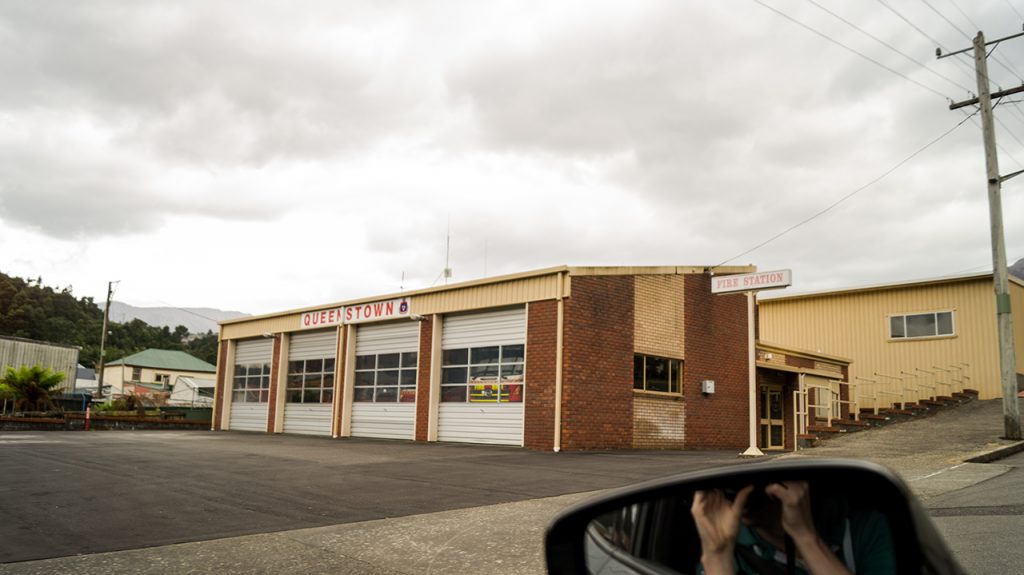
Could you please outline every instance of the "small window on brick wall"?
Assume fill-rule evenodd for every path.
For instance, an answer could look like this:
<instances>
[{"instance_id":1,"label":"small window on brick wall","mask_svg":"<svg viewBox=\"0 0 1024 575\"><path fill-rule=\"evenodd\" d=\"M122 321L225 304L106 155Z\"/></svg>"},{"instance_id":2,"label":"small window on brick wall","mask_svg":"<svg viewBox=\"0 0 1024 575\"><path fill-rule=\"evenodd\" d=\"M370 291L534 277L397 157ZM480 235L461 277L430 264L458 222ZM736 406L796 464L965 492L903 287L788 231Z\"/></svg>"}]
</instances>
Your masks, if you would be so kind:
<instances>
[{"instance_id":1,"label":"small window on brick wall","mask_svg":"<svg viewBox=\"0 0 1024 575\"><path fill-rule=\"evenodd\" d=\"M668 393L681 393L682 385L683 364L681 360L638 354L634 354L634 389L648 391Z\"/></svg>"}]
</instances>

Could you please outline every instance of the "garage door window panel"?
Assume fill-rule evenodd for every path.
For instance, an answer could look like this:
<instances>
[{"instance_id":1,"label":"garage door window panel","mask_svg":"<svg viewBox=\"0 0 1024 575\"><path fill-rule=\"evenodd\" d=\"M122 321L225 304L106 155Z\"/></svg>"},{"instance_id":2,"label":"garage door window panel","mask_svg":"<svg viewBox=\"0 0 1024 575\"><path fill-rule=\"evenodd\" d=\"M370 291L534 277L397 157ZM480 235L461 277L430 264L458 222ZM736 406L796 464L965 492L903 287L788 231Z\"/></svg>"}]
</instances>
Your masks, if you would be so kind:
<instances>
[{"instance_id":1,"label":"garage door window panel","mask_svg":"<svg viewBox=\"0 0 1024 575\"><path fill-rule=\"evenodd\" d=\"M356 363L354 402L393 403L397 402L414 403L416 396L416 376L418 355L414 352L370 354L357 356Z\"/></svg>"},{"instance_id":2,"label":"garage door window panel","mask_svg":"<svg viewBox=\"0 0 1024 575\"><path fill-rule=\"evenodd\" d=\"M270 364L240 364L234 366L232 401L240 403L266 403L269 398L270 376Z\"/></svg>"},{"instance_id":3,"label":"garage door window panel","mask_svg":"<svg viewBox=\"0 0 1024 575\"><path fill-rule=\"evenodd\" d=\"M518 403L523 401L524 345L487 346L444 350L442 357L442 402L499 403Z\"/></svg>"},{"instance_id":4,"label":"garage door window panel","mask_svg":"<svg viewBox=\"0 0 1024 575\"><path fill-rule=\"evenodd\" d=\"M289 361L289 372L286 379L286 400L290 403L329 403L333 401L334 370L335 362L334 358L323 358L319 359Z\"/></svg>"}]
</instances>

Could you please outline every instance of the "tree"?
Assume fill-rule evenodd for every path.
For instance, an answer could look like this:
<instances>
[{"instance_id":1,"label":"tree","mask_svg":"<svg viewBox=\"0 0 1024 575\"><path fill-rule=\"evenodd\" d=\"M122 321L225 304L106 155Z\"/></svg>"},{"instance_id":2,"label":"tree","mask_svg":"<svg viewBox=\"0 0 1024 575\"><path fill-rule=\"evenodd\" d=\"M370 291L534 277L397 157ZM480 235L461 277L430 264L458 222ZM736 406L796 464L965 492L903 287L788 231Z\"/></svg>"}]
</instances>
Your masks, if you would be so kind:
<instances>
[{"instance_id":1,"label":"tree","mask_svg":"<svg viewBox=\"0 0 1024 575\"><path fill-rule=\"evenodd\" d=\"M42 367L38 364L30 367L23 366L17 369L9 367L5 370L4 375L0 380L0 385L7 394L13 396L15 409L21 411L39 411L49 408L53 408L53 394L65 379L65 374L61 372L55 372L51 369Z\"/></svg>"}]
</instances>

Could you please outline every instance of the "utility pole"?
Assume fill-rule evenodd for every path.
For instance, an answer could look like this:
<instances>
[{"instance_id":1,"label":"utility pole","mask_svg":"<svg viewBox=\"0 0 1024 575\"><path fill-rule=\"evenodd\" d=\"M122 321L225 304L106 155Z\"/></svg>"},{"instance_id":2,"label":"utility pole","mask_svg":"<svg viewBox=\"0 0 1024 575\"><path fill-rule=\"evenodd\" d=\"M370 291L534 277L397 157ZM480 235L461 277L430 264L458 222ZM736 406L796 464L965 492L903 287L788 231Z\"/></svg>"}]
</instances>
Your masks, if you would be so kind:
<instances>
[{"instance_id":1,"label":"utility pole","mask_svg":"<svg viewBox=\"0 0 1024 575\"><path fill-rule=\"evenodd\" d=\"M103 397L104 367L105 359L105 341L107 333L107 328L109 320L109 311L113 290L114 281L108 283L108 289L104 311L104 318L103 318L99 361L97 379L98 386L96 398L99 399Z\"/></svg>"},{"instance_id":2,"label":"utility pole","mask_svg":"<svg viewBox=\"0 0 1024 575\"><path fill-rule=\"evenodd\" d=\"M993 274L999 347L1001 385L1003 400L1004 438L1021 440L1021 425L1017 393L1015 350L1002 215L1001 183L1023 172L1017 172L1003 177L999 175L998 160L991 99L993 95L1000 98L1008 94L1024 91L1024 86L994 93L990 93L986 46L1024 35L1020 33L986 43L983 32L979 31L973 42L973 48L978 88L978 97L965 102L950 104L950 110L977 103L980 107L986 163L986 170L990 218L993 265ZM967 52L968 48L945 56ZM938 50L938 58L944 57Z\"/></svg>"}]
</instances>

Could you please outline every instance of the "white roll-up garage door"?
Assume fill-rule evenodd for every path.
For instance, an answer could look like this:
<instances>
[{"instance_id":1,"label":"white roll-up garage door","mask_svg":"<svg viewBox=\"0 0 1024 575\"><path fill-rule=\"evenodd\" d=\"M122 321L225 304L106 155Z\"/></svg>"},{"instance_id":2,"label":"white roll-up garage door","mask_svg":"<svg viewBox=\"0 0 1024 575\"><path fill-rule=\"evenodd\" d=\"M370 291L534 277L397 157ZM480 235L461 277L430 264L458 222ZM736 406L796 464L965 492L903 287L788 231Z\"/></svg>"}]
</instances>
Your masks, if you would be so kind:
<instances>
[{"instance_id":1,"label":"white roll-up garage door","mask_svg":"<svg viewBox=\"0 0 1024 575\"><path fill-rule=\"evenodd\" d=\"M419 323L407 320L396 322L360 325L356 334L356 352L354 390L352 417L352 436L394 439L414 439L415 429L416 385L419 339Z\"/></svg>"},{"instance_id":2,"label":"white roll-up garage door","mask_svg":"<svg viewBox=\"0 0 1024 575\"><path fill-rule=\"evenodd\" d=\"M258 339L238 342L236 346L231 387L231 405L228 429L235 430L267 432L267 425L270 378L273 350L273 339Z\"/></svg>"},{"instance_id":3,"label":"white roll-up garage door","mask_svg":"<svg viewBox=\"0 0 1024 575\"><path fill-rule=\"evenodd\" d=\"M289 433L316 435L330 435L332 430L333 404L333 393L336 361L337 329L331 329L293 335L290 340L287 369L283 431Z\"/></svg>"},{"instance_id":4,"label":"white roll-up garage door","mask_svg":"<svg viewBox=\"0 0 1024 575\"><path fill-rule=\"evenodd\" d=\"M526 312L524 307L496 311L445 317L442 333L442 379L438 426L438 440L445 441L515 445L523 445L523 439Z\"/></svg>"}]
</instances>

